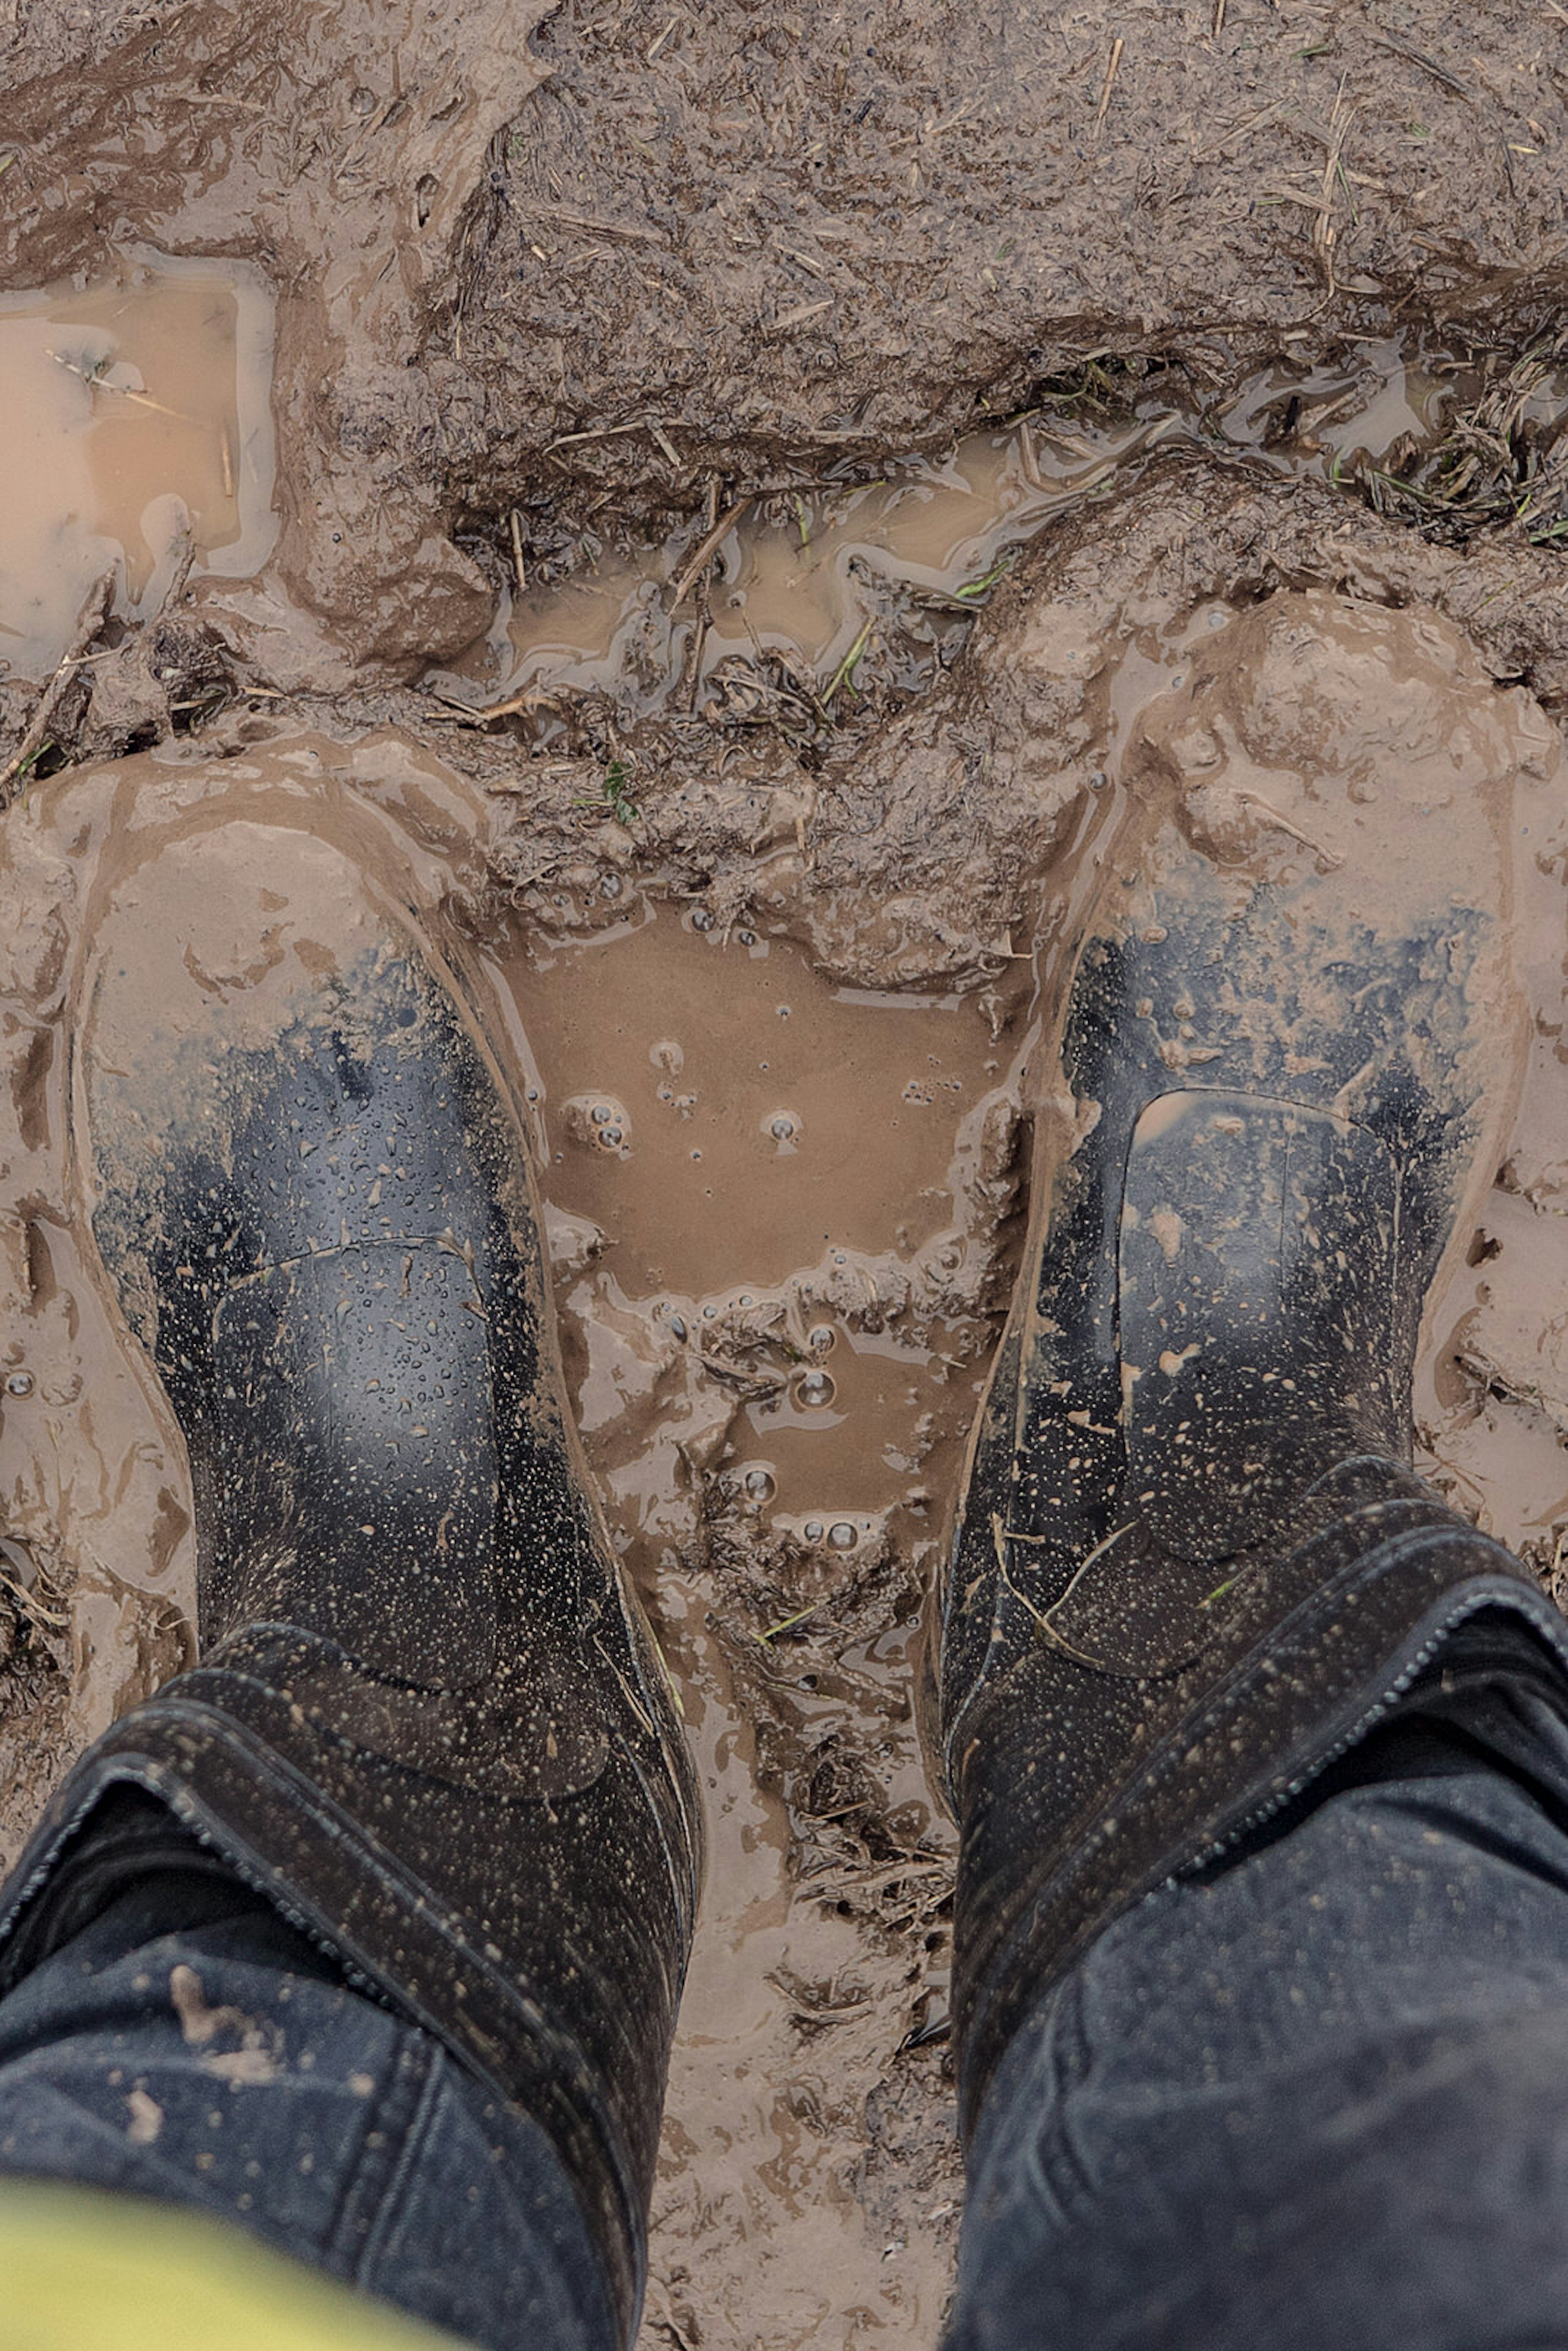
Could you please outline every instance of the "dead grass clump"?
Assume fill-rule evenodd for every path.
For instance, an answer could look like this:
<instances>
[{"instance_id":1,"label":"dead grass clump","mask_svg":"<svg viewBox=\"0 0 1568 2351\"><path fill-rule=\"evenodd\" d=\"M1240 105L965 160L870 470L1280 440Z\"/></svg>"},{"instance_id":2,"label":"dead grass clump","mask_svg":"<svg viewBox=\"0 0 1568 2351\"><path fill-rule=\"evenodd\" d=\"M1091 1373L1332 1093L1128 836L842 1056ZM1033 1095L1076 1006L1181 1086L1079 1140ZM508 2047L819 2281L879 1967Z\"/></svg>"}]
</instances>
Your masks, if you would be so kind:
<instances>
[{"instance_id":1,"label":"dead grass clump","mask_svg":"<svg viewBox=\"0 0 1568 2351\"><path fill-rule=\"evenodd\" d=\"M1483 531L1504 531L1535 546L1568 540L1568 331L1559 331L1514 354L1496 350L1472 354L1466 367L1479 373L1479 385L1456 412L1439 441L1426 449L1396 444L1382 466L1364 462L1342 477L1360 488L1375 512L1408 521L1432 540L1458 545Z\"/></svg>"}]
</instances>

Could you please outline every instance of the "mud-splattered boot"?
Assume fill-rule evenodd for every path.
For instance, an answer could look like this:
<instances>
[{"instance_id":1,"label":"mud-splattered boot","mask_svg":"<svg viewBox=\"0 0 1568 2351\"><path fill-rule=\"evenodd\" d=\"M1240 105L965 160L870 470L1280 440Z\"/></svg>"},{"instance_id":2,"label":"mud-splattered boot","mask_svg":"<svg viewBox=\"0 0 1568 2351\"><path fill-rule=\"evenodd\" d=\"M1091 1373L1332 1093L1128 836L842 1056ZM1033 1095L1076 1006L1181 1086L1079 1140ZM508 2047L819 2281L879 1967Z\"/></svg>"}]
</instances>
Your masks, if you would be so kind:
<instances>
[{"instance_id":1,"label":"mud-splattered boot","mask_svg":"<svg viewBox=\"0 0 1568 2351\"><path fill-rule=\"evenodd\" d=\"M600 2239L623 2332L632 2329L666 2062L695 1903L699 1841L694 1779L661 1660L597 1513L566 1409L520 1122L472 998L420 937L393 885L371 883L351 815L325 800L311 817L223 824L164 843L101 910L80 992L74 1094L78 1144L103 1274L172 1404L190 1455L199 1544L199 1661L120 1719L68 1776L8 1886L2 1980L14 1980L79 1924L84 1872L99 1902L113 1895L117 1786L142 1789L383 2000L413 2019L553 2137ZM123 1871L142 1865L146 1834L126 1838Z\"/></svg>"},{"instance_id":2,"label":"mud-splattered boot","mask_svg":"<svg viewBox=\"0 0 1568 2351\"><path fill-rule=\"evenodd\" d=\"M1506 785L1471 781L1458 750L1428 796L1226 773L1223 689L1200 672L1150 724L1041 1057L1030 1226L1015 1302L977 1430L943 1586L926 1721L962 1835L953 2011L967 2125L1022 2011L1119 1911L1260 1821L1401 1698L1456 1625L1489 1609L1460 1646L1479 1671L1489 1625L1555 1686L1563 1623L1508 1554L1451 1512L1411 1472L1412 1378L1425 1308L1471 1234L1515 1094L1521 1023L1509 969ZM1197 786L1182 767L1196 737L1211 771Z\"/></svg>"}]
</instances>

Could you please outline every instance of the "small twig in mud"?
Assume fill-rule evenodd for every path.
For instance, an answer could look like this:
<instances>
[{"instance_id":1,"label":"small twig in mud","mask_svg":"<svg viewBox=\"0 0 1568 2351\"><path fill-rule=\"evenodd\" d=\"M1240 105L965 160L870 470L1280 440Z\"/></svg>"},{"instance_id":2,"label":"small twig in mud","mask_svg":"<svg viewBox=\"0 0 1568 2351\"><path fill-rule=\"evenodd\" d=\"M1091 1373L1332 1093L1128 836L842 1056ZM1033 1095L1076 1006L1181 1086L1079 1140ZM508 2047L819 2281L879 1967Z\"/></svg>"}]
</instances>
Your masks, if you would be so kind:
<instances>
[{"instance_id":1,"label":"small twig in mud","mask_svg":"<svg viewBox=\"0 0 1568 2351\"><path fill-rule=\"evenodd\" d=\"M604 235L655 246L667 245L667 239L657 232L637 225L613 222L562 206L529 202L521 207L527 215Z\"/></svg>"},{"instance_id":2,"label":"small twig in mud","mask_svg":"<svg viewBox=\"0 0 1568 2351\"><path fill-rule=\"evenodd\" d=\"M1345 863L1343 854L1328 848L1303 831L1259 793L1240 789L1236 796L1239 800L1259 810L1270 823L1312 852L1325 872L1336 871Z\"/></svg>"},{"instance_id":3,"label":"small twig in mud","mask_svg":"<svg viewBox=\"0 0 1568 2351\"><path fill-rule=\"evenodd\" d=\"M670 609L674 611L679 607L717 552L724 539L749 508L753 499L749 494L737 500L712 523L678 579L672 592Z\"/></svg>"},{"instance_id":4,"label":"small twig in mud","mask_svg":"<svg viewBox=\"0 0 1568 2351\"><path fill-rule=\"evenodd\" d=\"M841 687L852 688L854 674L872 636L875 624L873 620L867 620L820 698L824 712L830 712L833 700Z\"/></svg>"},{"instance_id":5,"label":"small twig in mud","mask_svg":"<svg viewBox=\"0 0 1568 2351\"><path fill-rule=\"evenodd\" d=\"M1027 485L1035 490L1043 492L1047 486L1040 472L1030 420L1026 416L1019 421L1018 434L1020 468Z\"/></svg>"},{"instance_id":6,"label":"small twig in mud","mask_svg":"<svg viewBox=\"0 0 1568 2351\"><path fill-rule=\"evenodd\" d=\"M515 507L511 509L509 525L516 591L519 598L527 592L527 570L522 541L520 514Z\"/></svg>"},{"instance_id":7,"label":"small twig in mud","mask_svg":"<svg viewBox=\"0 0 1568 2351\"><path fill-rule=\"evenodd\" d=\"M1092 133L1092 140L1097 141L1108 110L1124 46L1124 37L1117 36L1113 42L1099 104Z\"/></svg>"},{"instance_id":8,"label":"small twig in mud","mask_svg":"<svg viewBox=\"0 0 1568 2351\"><path fill-rule=\"evenodd\" d=\"M623 423L590 428L557 436L546 447L544 454L548 455L561 448L594 441L646 433L655 440L672 464L678 467L682 465L679 455L658 423L643 416Z\"/></svg>"},{"instance_id":9,"label":"small twig in mud","mask_svg":"<svg viewBox=\"0 0 1568 2351\"><path fill-rule=\"evenodd\" d=\"M0 1586L9 1597L20 1616L34 1629L46 1633L57 1633L69 1629L69 1614L48 1609L10 1574L0 1570Z\"/></svg>"},{"instance_id":10,"label":"small twig in mud","mask_svg":"<svg viewBox=\"0 0 1568 2351\"><path fill-rule=\"evenodd\" d=\"M1226 15L1227 0L1215 0L1215 5L1210 36L1217 37L1223 29Z\"/></svg>"},{"instance_id":11,"label":"small twig in mud","mask_svg":"<svg viewBox=\"0 0 1568 2351\"><path fill-rule=\"evenodd\" d=\"M1193 160L1196 165L1205 165L1218 160L1232 141L1249 135L1276 119L1283 110L1282 105L1276 102L1238 123L1221 136L1216 143L1199 152Z\"/></svg>"},{"instance_id":12,"label":"small twig in mud","mask_svg":"<svg viewBox=\"0 0 1568 2351\"><path fill-rule=\"evenodd\" d=\"M1367 37L1373 45L1414 63L1466 102L1474 105L1474 91L1462 78L1439 62L1405 41L1385 33L1370 32Z\"/></svg>"},{"instance_id":13,"label":"small twig in mud","mask_svg":"<svg viewBox=\"0 0 1568 2351\"><path fill-rule=\"evenodd\" d=\"M912 1856L863 1874L853 1874L834 1877L807 1877L801 1881L801 1892L818 1897L834 1897L851 1891L870 1894L881 1892L906 1880L952 1876L952 1864L945 1859L921 1859Z\"/></svg>"},{"instance_id":14,"label":"small twig in mud","mask_svg":"<svg viewBox=\"0 0 1568 2351\"><path fill-rule=\"evenodd\" d=\"M1041 436L1053 446L1087 460L1092 460L1100 454L1093 445L1080 435L1068 434L1041 423L1038 428Z\"/></svg>"},{"instance_id":15,"label":"small twig in mud","mask_svg":"<svg viewBox=\"0 0 1568 2351\"><path fill-rule=\"evenodd\" d=\"M189 415L168 406L144 392L110 381L99 368L85 368L51 348L48 354L65 371L73 374L94 390L107 392L172 420L187 423L195 422Z\"/></svg>"},{"instance_id":16,"label":"small twig in mud","mask_svg":"<svg viewBox=\"0 0 1568 2351\"><path fill-rule=\"evenodd\" d=\"M46 687L33 718L10 762L0 774L0 810L11 804L16 781L41 755L57 708L92 643L104 625L115 586L118 567L111 564L91 587L79 612L73 641Z\"/></svg>"},{"instance_id":17,"label":"small twig in mud","mask_svg":"<svg viewBox=\"0 0 1568 2351\"><path fill-rule=\"evenodd\" d=\"M528 689L495 705L478 708L443 694L436 694L434 698L444 704L454 716L447 720L443 712L433 712L430 716L443 723L465 724L478 726L508 716L543 707L560 708L559 697L544 689Z\"/></svg>"},{"instance_id":18,"label":"small twig in mud","mask_svg":"<svg viewBox=\"0 0 1568 2351\"><path fill-rule=\"evenodd\" d=\"M815 1601L797 1613L752 1635L758 1646L767 1646L781 1634L798 1625L815 1614L821 1604Z\"/></svg>"},{"instance_id":19,"label":"small twig in mud","mask_svg":"<svg viewBox=\"0 0 1568 2351\"><path fill-rule=\"evenodd\" d=\"M1328 149L1322 176L1321 196L1312 241L1323 269L1327 289L1331 295L1336 290L1333 258L1337 232L1333 218L1335 183L1342 181L1341 160L1345 138L1356 110L1354 103L1347 104L1344 98L1344 82L1342 77L1331 120Z\"/></svg>"}]
</instances>

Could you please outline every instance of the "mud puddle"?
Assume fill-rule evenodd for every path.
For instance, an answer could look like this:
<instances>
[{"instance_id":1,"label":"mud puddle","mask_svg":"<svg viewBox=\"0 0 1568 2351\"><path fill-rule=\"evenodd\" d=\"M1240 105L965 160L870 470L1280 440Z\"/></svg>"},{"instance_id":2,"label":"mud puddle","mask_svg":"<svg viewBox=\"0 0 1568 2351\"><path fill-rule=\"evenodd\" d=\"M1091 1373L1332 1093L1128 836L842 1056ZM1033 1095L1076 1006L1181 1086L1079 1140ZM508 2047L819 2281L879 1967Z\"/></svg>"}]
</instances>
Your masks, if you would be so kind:
<instances>
[{"instance_id":1,"label":"mud puddle","mask_svg":"<svg viewBox=\"0 0 1568 2351\"><path fill-rule=\"evenodd\" d=\"M638 1457L660 1449L643 1405L673 1374L727 1388L736 1408L732 1438L747 1451L742 1489L833 1549L852 1550L867 1518L925 1489L895 1481L923 1451L916 1429L938 1406L973 1339L925 1314L914 1337L897 1334L938 1256L946 1265L964 1250L962 1175L953 1165L999 1100L1005 1063L973 997L926 998L831 988L787 940L706 930L649 909L622 935L549 950L529 940L509 973L542 1087L550 1154L545 1182L570 1281L565 1299L590 1344L579 1399L585 1431L597 1436L622 1418ZM706 1468L715 1441L677 1419L664 1440Z\"/></svg>"},{"instance_id":2,"label":"mud puddle","mask_svg":"<svg viewBox=\"0 0 1568 2351\"><path fill-rule=\"evenodd\" d=\"M1157 448L1184 444L1231 452L1288 476L1348 486L1396 455L1405 464L1439 441L1452 411L1474 386L1474 371L1452 352L1389 336L1352 340L1343 362L1307 367L1284 355L1212 411L1158 389L1113 423L1068 399L960 441L944 460L900 459L873 481L827 481L719 510L716 489L706 517L633 553L585 534L565 577L531 578L520 542L490 636L455 670L433 675L432 686L460 706L512 703L549 741L570 695L602 692L632 716L648 715L676 700L713 716L724 716L741 678L767 668L828 711L873 676L904 695L920 691L952 655L977 611L1032 538Z\"/></svg>"},{"instance_id":3,"label":"mud puddle","mask_svg":"<svg viewBox=\"0 0 1568 2351\"><path fill-rule=\"evenodd\" d=\"M131 264L110 283L0 296L0 405L7 426L0 450L0 507L6 518L0 564L0 656L14 677L42 678L61 657L89 586L112 563L121 567L115 609L131 619L158 610L188 543L196 569L238 577L257 571L273 547L272 301L259 275L237 267L158 260Z\"/></svg>"},{"instance_id":4,"label":"mud puddle","mask_svg":"<svg viewBox=\"0 0 1568 2351\"><path fill-rule=\"evenodd\" d=\"M899 2046L945 2011L950 1838L926 1782L910 1708L916 1611L983 1379L991 1325L978 1307L996 1238L996 1206L980 1177L1011 1123L1024 971L1007 1003L832 988L789 940L642 905L610 935L568 946L525 932L504 962L539 1110L563 1336L579 1417L616 1534L645 1593L683 1688L709 1807L710 1870L672 2078L654 2228L647 2343L932 2341L948 2283L957 2178L951 2125L926 2147L922 2226L881 2221L878 2183L867 2180L866 2105L901 2071L927 2093L941 2051L898 2059ZM889 1917L874 1930L840 1899L867 1879L866 1831L876 1840Z\"/></svg>"}]
</instances>

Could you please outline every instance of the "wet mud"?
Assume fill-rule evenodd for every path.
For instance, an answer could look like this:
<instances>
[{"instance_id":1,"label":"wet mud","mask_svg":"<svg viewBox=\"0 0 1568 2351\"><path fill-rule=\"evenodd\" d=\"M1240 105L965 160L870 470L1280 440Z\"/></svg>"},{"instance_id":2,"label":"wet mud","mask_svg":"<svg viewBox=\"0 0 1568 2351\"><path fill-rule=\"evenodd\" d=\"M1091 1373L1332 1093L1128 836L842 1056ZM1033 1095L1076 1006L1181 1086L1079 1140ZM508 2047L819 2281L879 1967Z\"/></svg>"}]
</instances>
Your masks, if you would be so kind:
<instances>
[{"instance_id":1,"label":"wet mud","mask_svg":"<svg viewBox=\"0 0 1568 2351\"><path fill-rule=\"evenodd\" d=\"M121 282L0 298L0 409L7 426L0 457L0 500L7 521L0 574L0 650L8 670L24 679L48 671L65 650L84 596L108 562L120 567L120 611L131 621L151 618L191 573L248 576L260 569L277 538L271 395L272 300L263 283L246 272L165 263L128 268Z\"/></svg>"},{"instance_id":2,"label":"wet mud","mask_svg":"<svg viewBox=\"0 0 1568 2351\"><path fill-rule=\"evenodd\" d=\"M1139 805L1156 799L1241 886L1285 858L1354 856L1358 807L1407 810L1386 911L1441 883L1446 808L1512 793L1512 956L1531 1024L1511 1132L1459 1264L1430 1315L1417 1399L1420 1466L1556 1588L1568 1566L1568 817L1559 722L1568 696L1568 361L1557 330L1568 33L1551 12L1294 5L832 8L507 3L449 14L195 1L172 16L26 0L0 28L10 103L0 138L0 1835L10 1853L72 1754L192 1652L190 1495L178 1431L103 1291L70 1140L76 988L96 924L153 841L284 801L388 870L483 974L531 1104L570 1380L603 1503L681 1685L709 1812L711 1872L672 2076L643 2346L755 2351L937 2339L962 2190L944 2036L953 1838L925 1772L912 1708L920 1610L1016 1260L1047 1033L1082 921Z\"/></svg>"},{"instance_id":3,"label":"wet mud","mask_svg":"<svg viewBox=\"0 0 1568 2351\"><path fill-rule=\"evenodd\" d=\"M1547 313L1563 228L1561 35L1547 11L1490 8L1458 24L1436 0L1411 0L1387 30L1345 5L1026 7L880 1L849 19L829 0L769 18L751 7L495 0L455 16L425 5L395 20L354 0L319 9L203 0L170 19L34 0L0 36L9 95L0 287L38 287L88 270L129 241L258 261L279 290L277 415L287 483L274 590L228 605L230 632L257 653L291 636L296 674L340 680L350 660L410 674L482 632L517 510L525 560L559 569L581 534L697 510L712 477L732 496L800 487L846 461L874 468L891 450L939 454L984 415L1009 415L1090 353L1176 373L1207 408L1282 354L1310 369L1354 337L1375 340L1433 321L1490 338L1538 332Z\"/></svg>"}]
</instances>

